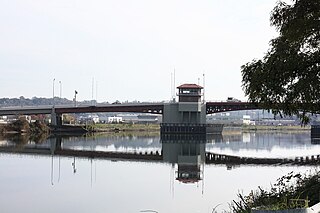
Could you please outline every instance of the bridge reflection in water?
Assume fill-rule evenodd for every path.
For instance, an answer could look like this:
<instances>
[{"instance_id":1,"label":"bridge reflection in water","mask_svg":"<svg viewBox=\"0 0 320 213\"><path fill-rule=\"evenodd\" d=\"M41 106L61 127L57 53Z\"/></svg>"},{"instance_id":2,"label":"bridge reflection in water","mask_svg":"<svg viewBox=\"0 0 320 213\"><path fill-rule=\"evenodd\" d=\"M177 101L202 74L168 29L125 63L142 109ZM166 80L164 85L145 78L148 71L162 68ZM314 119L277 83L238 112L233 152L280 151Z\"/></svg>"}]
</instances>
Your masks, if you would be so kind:
<instances>
[{"instance_id":1,"label":"bridge reflection in water","mask_svg":"<svg viewBox=\"0 0 320 213\"><path fill-rule=\"evenodd\" d=\"M203 175L205 158L206 134L189 135L185 135L169 134L167 135L161 135L162 150L163 162L171 163L173 167L177 163L176 180L185 183L194 183L199 181L203 179Z\"/></svg>"},{"instance_id":2,"label":"bridge reflection in water","mask_svg":"<svg viewBox=\"0 0 320 213\"><path fill-rule=\"evenodd\" d=\"M319 164L320 160L320 155L309 156L293 158L265 158L243 157L214 153L211 151L206 151L206 147L208 143L214 141L219 142L223 141L222 135L215 135L195 134L197 135L162 134L160 138L160 144L156 145L156 149L139 149L128 151L122 151L99 150L97 147L109 142L103 141L98 143L94 146L88 149L83 150L76 146L72 146L72 141L67 137L51 137L45 142L40 144L30 143L24 144L14 143L10 143L0 146L0 152L5 153L13 153L54 156L63 156L77 158L101 159L122 160L165 163L170 163L175 170L175 179L184 183L194 183L203 180L204 164L225 164L228 170L243 164L259 164L266 165L289 164L301 165L312 164ZM83 146L90 146L88 143ZM154 140L159 140L157 136ZM148 142L142 141L144 144Z\"/></svg>"}]
</instances>

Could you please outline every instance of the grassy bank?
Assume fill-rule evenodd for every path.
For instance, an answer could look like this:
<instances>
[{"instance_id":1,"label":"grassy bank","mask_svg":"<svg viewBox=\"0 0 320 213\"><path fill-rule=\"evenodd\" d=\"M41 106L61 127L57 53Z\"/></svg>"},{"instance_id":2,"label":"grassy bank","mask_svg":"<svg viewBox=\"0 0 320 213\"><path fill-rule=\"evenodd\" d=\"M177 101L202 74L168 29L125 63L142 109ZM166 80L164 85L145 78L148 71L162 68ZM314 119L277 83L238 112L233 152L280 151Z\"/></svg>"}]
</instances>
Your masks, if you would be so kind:
<instances>
[{"instance_id":1,"label":"grassy bank","mask_svg":"<svg viewBox=\"0 0 320 213\"><path fill-rule=\"evenodd\" d=\"M159 131L160 129L160 125L158 124L93 124L95 125L90 125L92 129L93 128L98 131L104 131L111 132L115 130L124 131ZM228 131L232 131L234 129L233 128L238 131L291 131L308 131L310 130L310 126L259 126L247 125L244 125L235 127L231 126L225 126L225 127Z\"/></svg>"},{"instance_id":2,"label":"grassy bank","mask_svg":"<svg viewBox=\"0 0 320 213\"><path fill-rule=\"evenodd\" d=\"M137 137L152 137L159 136L160 134L160 132L154 131L149 131L151 132L145 131L125 131L121 132L104 132L88 133L84 135L83 136L83 137L92 138L105 138L106 136L109 138L113 138L130 137L128 138Z\"/></svg>"}]
</instances>

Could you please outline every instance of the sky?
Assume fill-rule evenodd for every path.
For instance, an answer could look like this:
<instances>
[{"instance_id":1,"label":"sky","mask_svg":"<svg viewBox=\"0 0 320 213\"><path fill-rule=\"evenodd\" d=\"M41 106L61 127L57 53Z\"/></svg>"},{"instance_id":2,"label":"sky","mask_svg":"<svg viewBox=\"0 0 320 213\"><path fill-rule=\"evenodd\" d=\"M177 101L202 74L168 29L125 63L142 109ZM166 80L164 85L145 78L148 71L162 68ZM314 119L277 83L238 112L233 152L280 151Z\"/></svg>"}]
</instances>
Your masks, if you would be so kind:
<instances>
[{"instance_id":1,"label":"sky","mask_svg":"<svg viewBox=\"0 0 320 213\"><path fill-rule=\"evenodd\" d=\"M54 95L58 97L73 99L75 89L78 91L77 100L96 99L100 102L129 101L160 101L169 100L172 96L173 73L175 73L175 86L185 83L205 83L205 97L207 101L225 100L229 97L246 100L241 84L241 66L257 58L261 58L268 49L270 40L278 35L270 23L270 12L278 0L118 0L0 0L0 98L9 97L45 97L50 98Z\"/></svg>"}]
</instances>

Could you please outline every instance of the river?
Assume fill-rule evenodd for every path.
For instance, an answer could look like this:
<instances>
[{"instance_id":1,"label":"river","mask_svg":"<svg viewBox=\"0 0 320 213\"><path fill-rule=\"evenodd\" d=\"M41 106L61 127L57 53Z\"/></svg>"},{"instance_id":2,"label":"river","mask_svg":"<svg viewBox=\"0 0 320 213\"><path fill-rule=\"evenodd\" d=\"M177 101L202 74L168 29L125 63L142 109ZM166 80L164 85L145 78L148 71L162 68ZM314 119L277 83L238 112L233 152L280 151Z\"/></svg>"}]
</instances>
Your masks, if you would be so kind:
<instances>
[{"instance_id":1,"label":"river","mask_svg":"<svg viewBox=\"0 0 320 213\"><path fill-rule=\"evenodd\" d=\"M254 132L250 133L227 134L199 140L194 138L190 140L173 138L160 139L158 134L144 135L101 134L88 136L51 137L39 143L32 140L10 139L0 139L0 212L8 213L15 212L31 213L44 212L75 212L79 213L96 212L129 213L148 212L171 213L181 212L188 213L211 213L214 207L218 213L229 209L229 203L236 199L239 192L246 194L255 189L259 186L266 189L280 177L292 171L297 172L308 173L319 167L313 166L281 165L239 165L205 164L205 152L209 152L239 156L273 158L291 158L303 156L317 155L320 151L320 145L311 142L310 132ZM152 157L144 159L130 159L76 156L54 152L58 149L85 152L105 152L135 154L143 154L147 153Z\"/></svg>"}]
</instances>

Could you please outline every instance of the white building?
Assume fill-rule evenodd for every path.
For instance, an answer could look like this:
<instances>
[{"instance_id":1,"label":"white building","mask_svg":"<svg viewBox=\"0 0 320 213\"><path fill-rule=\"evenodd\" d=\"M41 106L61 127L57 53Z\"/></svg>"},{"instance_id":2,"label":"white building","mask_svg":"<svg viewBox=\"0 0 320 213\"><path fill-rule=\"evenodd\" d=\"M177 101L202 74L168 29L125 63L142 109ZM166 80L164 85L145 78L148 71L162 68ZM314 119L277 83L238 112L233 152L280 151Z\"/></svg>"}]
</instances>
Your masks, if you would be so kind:
<instances>
[{"instance_id":1,"label":"white building","mask_svg":"<svg viewBox=\"0 0 320 213\"><path fill-rule=\"evenodd\" d=\"M251 119L250 115L243 115L243 124L246 125L255 125L255 121L251 121Z\"/></svg>"},{"instance_id":2,"label":"white building","mask_svg":"<svg viewBox=\"0 0 320 213\"><path fill-rule=\"evenodd\" d=\"M112 117L108 117L108 123L122 123L123 122L123 118L122 117L118 117L114 116Z\"/></svg>"},{"instance_id":3,"label":"white building","mask_svg":"<svg viewBox=\"0 0 320 213\"><path fill-rule=\"evenodd\" d=\"M7 123L8 118L6 117L8 116L0 116L0 124L3 123L3 124Z\"/></svg>"}]
</instances>

